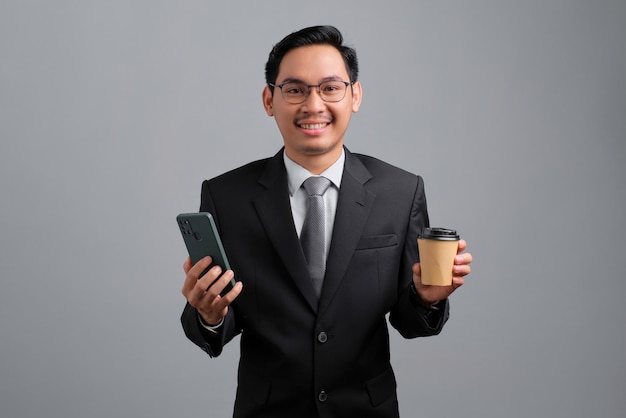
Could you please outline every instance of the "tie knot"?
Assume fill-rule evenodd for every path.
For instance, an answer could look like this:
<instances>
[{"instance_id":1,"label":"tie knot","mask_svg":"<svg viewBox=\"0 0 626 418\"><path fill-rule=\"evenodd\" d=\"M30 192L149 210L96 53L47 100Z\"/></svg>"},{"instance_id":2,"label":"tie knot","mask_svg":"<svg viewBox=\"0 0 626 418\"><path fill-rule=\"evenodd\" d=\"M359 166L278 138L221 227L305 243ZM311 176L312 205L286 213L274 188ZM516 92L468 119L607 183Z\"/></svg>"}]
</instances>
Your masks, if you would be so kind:
<instances>
[{"instance_id":1,"label":"tie knot","mask_svg":"<svg viewBox=\"0 0 626 418\"><path fill-rule=\"evenodd\" d=\"M314 176L308 178L304 181L303 186L308 194L310 196L319 195L323 195L329 186L330 186L331 182L328 178L324 177L312 177Z\"/></svg>"}]
</instances>

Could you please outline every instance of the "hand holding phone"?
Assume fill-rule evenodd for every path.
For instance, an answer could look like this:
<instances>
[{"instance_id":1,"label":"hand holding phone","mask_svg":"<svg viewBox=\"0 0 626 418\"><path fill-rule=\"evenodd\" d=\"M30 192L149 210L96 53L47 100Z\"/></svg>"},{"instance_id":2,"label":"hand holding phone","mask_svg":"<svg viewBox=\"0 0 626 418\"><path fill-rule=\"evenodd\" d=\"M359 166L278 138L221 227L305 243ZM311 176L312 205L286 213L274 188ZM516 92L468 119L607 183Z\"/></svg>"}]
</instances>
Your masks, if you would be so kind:
<instances>
[{"instance_id":1,"label":"hand holding phone","mask_svg":"<svg viewBox=\"0 0 626 418\"><path fill-rule=\"evenodd\" d=\"M177 215L177 222L190 257L191 261L194 265L203 258L207 256L211 256L212 262L210 266L201 273L200 278L212 267L216 265L220 266L223 272L231 269L213 218L211 214L207 212L202 212L198 213L185 213ZM235 283L234 277L221 293L222 297L234 287Z\"/></svg>"}]
</instances>

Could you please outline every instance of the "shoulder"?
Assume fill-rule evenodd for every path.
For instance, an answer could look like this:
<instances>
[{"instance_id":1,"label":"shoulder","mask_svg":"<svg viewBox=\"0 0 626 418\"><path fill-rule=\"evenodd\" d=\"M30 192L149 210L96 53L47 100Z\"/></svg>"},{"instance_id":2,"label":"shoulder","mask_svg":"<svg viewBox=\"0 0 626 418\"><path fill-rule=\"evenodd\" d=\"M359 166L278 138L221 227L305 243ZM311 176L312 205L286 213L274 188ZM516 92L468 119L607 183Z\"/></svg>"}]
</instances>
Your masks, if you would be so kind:
<instances>
[{"instance_id":1,"label":"shoulder","mask_svg":"<svg viewBox=\"0 0 626 418\"><path fill-rule=\"evenodd\" d=\"M250 196L250 193L256 193L266 180L268 178L272 180L283 177L281 174L284 170L284 163L282 157L282 149L276 155L251 162L204 181L202 187L203 193L220 194L218 195L226 194L227 196L242 195Z\"/></svg>"},{"instance_id":2,"label":"shoulder","mask_svg":"<svg viewBox=\"0 0 626 418\"><path fill-rule=\"evenodd\" d=\"M404 173L411 175L411 173L403 169L386 162L375 157L363 154L357 153L351 153L355 157L369 169L374 169Z\"/></svg>"},{"instance_id":3,"label":"shoulder","mask_svg":"<svg viewBox=\"0 0 626 418\"><path fill-rule=\"evenodd\" d=\"M410 172L402 168L398 167L374 157L368 155L356 153L351 153L351 157L357 160L368 171L371 176L370 182L380 183L381 182L386 183L408 185L415 185L422 182L421 176Z\"/></svg>"},{"instance_id":4,"label":"shoulder","mask_svg":"<svg viewBox=\"0 0 626 418\"><path fill-rule=\"evenodd\" d=\"M228 171L213 178L205 181L212 183L219 183L244 180L251 178L257 179L267 166L268 162L273 159L270 157L254 161Z\"/></svg>"}]
</instances>

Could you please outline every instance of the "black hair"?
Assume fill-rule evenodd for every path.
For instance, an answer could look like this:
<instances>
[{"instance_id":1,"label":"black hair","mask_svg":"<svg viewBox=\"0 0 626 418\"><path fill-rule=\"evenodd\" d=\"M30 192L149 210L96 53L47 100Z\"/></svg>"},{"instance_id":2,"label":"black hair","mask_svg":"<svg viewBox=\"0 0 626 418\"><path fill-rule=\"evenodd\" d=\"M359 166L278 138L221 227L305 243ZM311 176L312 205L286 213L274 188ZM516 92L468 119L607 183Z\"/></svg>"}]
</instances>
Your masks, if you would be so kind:
<instances>
[{"instance_id":1,"label":"black hair","mask_svg":"<svg viewBox=\"0 0 626 418\"><path fill-rule=\"evenodd\" d=\"M293 49L304 46L315 45L329 45L334 47L339 51L343 58L351 82L357 81L358 77L358 63L356 50L343 44L343 37L340 31L336 28L332 26L313 26L299 30L288 35L273 47L269 55L265 68L265 73L266 83L275 83L277 78L280 64L284 56Z\"/></svg>"}]
</instances>

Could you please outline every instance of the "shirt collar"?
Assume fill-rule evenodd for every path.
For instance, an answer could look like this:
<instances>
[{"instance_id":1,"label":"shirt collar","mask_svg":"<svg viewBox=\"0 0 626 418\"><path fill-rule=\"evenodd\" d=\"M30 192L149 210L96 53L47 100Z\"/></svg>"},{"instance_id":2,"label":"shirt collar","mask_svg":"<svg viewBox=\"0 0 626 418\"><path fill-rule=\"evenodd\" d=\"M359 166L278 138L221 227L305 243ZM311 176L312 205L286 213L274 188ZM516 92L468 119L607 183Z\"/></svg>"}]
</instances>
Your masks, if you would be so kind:
<instances>
[{"instance_id":1,"label":"shirt collar","mask_svg":"<svg viewBox=\"0 0 626 418\"><path fill-rule=\"evenodd\" d=\"M289 158L285 152L283 152L283 157L286 170L289 188L289 192L291 196L302 186L302 184L307 178L315 175ZM342 148L342 153L335 163L333 163L330 167L319 175L327 178L339 189L341 182L343 173L345 158L345 152Z\"/></svg>"}]
</instances>

